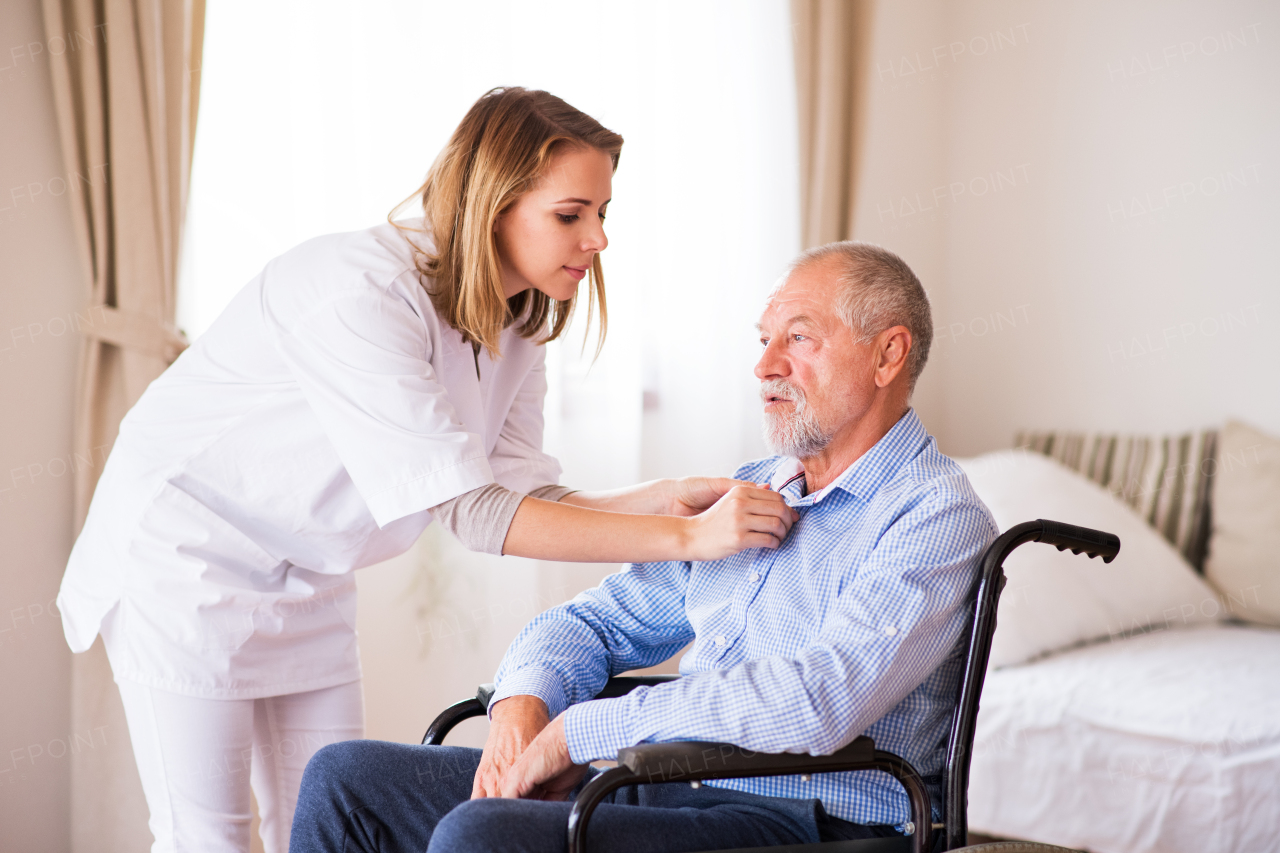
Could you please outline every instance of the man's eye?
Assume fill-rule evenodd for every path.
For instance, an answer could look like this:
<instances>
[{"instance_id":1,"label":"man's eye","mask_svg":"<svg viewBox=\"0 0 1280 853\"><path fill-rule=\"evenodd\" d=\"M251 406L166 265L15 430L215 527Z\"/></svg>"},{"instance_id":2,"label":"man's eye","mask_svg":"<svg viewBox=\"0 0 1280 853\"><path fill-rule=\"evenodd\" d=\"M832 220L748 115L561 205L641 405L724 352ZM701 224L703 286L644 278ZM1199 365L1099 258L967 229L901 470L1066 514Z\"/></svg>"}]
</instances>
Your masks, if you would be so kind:
<instances>
[{"instance_id":1,"label":"man's eye","mask_svg":"<svg viewBox=\"0 0 1280 853\"><path fill-rule=\"evenodd\" d=\"M798 341L797 342L805 340L805 336L797 334L792 335L794 341Z\"/></svg>"},{"instance_id":2,"label":"man's eye","mask_svg":"<svg viewBox=\"0 0 1280 853\"><path fill-rule=\"evenodd\" d=\"M562 223L571 224L578 220L579 216L576 214L556 214Z\"/></svg>"},{"instance_id":3,"label":"man's eye","mask_svg":"<svg viewBox=\"0 0 1280 853\"><path fill-rule=\"evenodd\" d=\"M767 347L769 343L769 339L761 337L759 342L762 346Z\"/></svg>"}]
</instances>

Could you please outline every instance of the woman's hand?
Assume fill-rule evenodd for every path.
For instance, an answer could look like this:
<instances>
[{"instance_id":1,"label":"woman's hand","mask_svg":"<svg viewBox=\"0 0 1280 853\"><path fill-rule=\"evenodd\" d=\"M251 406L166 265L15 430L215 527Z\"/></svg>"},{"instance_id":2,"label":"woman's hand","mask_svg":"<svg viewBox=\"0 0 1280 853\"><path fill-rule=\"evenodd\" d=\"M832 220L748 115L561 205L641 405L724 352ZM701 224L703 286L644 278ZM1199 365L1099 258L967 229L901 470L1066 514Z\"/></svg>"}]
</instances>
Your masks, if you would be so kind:
<instances>
[{"instance_id":1,"label":"woman's hand","mask_svg":"<svg viewBox=\"0 0 1280 853\"><path fill-rule=\"evenodd\" d=\"M471 798L500 797L503 776L516 762L547 725L549 721L547 707L541 699L527 695L516 695L501 700L492 708L491 727L474 780Z\"/></svg>"},{"instance_id":2,"label":"woman's hand","mask_svg":"<svg viewBox=\"0 0 1280 853\"><path fill-rule=\"evenodd\" d=\"M686 521L690 528L689 559L704 561L719 560L749 548L777 548L782 544L794 522L799 518L798 513L787 505L781 495L773 491L752 485L736 485L708 509Z\"/></svg>"},{"instance_id":3,"label":"woman's hand","mask_svg":"<svg viewBox=\"0 0 1280 853\"><path fill-rule=\"evenodd\" d=\"M738 486L755 487L756 483L728 478L698 477L684 477L660 482L668 493L664 514L685 517L697 515L713 505L732 489Z\"/></svg>"}]
</instances>

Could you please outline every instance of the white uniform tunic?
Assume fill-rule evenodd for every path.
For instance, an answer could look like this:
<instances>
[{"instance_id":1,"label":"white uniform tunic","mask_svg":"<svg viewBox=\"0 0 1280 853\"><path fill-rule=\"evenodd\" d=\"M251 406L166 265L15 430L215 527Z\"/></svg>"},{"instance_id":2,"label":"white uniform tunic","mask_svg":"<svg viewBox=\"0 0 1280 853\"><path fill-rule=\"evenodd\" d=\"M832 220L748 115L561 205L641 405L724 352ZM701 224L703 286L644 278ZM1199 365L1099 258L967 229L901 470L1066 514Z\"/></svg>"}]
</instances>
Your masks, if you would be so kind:
<instances>
[{"instance_id":1,"label":"white uniform tunic","mask_svg":"<svg viewBox=\"0 0 1280 853\"><path fill-rule=\"evenodd\" d=\"M436 315L414 262L415 247L390 223L362 232L317 237L274 260L240 292L211 328L149 387L122 423L57 598L70 647L83 652L102 630L116 678L193 696L254 698L326 688L360 678L355 632L355 570L408 550L430 521L429 507L493 482L520 492L558 482L560 466L542 451L545 349L506 330L500 360L479 354ZM422 233L413 242L429 247Z\"/></svg>"}]
</instances>

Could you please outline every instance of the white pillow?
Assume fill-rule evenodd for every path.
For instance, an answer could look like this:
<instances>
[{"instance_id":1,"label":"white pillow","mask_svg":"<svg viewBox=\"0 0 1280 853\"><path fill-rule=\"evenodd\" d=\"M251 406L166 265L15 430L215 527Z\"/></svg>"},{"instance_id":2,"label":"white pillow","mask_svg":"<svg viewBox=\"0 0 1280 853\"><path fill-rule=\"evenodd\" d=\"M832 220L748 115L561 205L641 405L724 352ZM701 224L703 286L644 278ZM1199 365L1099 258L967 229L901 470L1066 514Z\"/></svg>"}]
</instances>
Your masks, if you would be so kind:
<instances>
[{"instance_id":1,"label":"white pillow","mask_svg":"<svg viewBox=\"0 0 1280 853\"><path fill-rule=\"evenodd\" d=\"M1205 568L1206 577L1222 593L1233 616L1253 623L1280 626L1280 441L1241 423L1230 421L1221 432L1213 481L1212 528Z\"/></svg>"},{"instance_id":2,"label":"white pillow","mask_svg":"<svg viewBox=\"0 0 1280 853\"><path fill-rule=\"evenodd\" d=\"M1099 486L1045 456L1024 451L1003 451L972 459L957 459L976 491L990 509L1001 532L1021 522L1042 518L1115 533L1121 540L1120 554L1110 564L1032 541L1017 548L1003 564L1008 581L1000 603L990 665L997 667L1024 662L1037 656L1099 638L1119 639L1151 629L1222 619L1223 606L1219 598L1170 545L1127 506Z\"/></svg>"}]
</instances>

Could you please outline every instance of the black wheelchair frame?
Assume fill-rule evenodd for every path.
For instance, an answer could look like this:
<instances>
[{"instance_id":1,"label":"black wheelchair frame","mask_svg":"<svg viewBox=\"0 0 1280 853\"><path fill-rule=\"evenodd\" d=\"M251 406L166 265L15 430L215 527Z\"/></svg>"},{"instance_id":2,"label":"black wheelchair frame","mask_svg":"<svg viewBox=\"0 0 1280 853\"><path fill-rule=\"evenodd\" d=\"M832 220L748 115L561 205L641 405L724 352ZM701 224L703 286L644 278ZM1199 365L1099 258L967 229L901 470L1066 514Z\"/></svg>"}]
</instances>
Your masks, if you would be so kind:
<instances>
[{"instance_id":1,"label":"black wheelchair frame","mask_svg":"<svg viewBox=\"0 0 1280 853\"><path fill-rule=\"evenodd\" d=\"M567 827L569 853L585 853L588 820L597 806L610 792L625 786L683 781L697 787L705 780L798 774L805 782L815 773L880 770L895 776L908 795L912 814L905 837L773 847L781 853L807 851L827 853L884 853L909 849L914 853L956 850L967 844L967 795L974 730L995 627L999 598L1005 584L1003 562L1014 549L1027 542L1040 542L1110 563L1120 551L1120 539L1113 534L1054 521L1041 519L1016 525L998 537L986 550L972 595L974 607L963 676L960 683L948 741L942 783L944 820L934 824L928 791L919 773L904 758L876 748L872 739L862 736L828 756L756 753L731 744L695 742L645 744L619 750L617 766L601 772L582 788L572 808ZM495 689L492 684L481 685L475 697L456 703L443 711L428 727L421 743L439 745L451 729L465 719L485 715ZM639 686L663 684L680 676L613 676L596 698L611 698L625 695Z\"/></svg>"}]
</instances>

